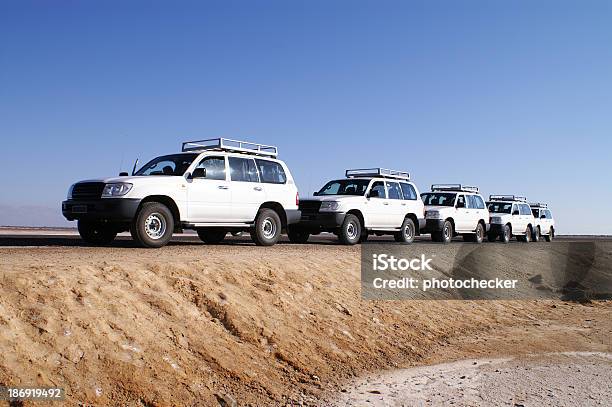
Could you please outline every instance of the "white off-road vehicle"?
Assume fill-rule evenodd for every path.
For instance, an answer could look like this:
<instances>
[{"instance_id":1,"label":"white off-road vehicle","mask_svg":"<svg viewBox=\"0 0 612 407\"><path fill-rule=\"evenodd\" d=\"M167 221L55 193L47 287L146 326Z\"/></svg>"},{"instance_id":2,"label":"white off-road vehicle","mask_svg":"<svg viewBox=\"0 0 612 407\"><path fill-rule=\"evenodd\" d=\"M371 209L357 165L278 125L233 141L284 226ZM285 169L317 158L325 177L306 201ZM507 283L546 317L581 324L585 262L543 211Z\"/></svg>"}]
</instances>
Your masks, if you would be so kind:
<instances>
[{"instance_id":1,"label":"white off-road vehicle","mask_svg":"<svg viewBox=\"0 0 612 407\"><path fill-rule=\"evenodd\" d=\"M419 198L419 191L407 172L379 168L346 170L345 179L333 180L324 185L311 199L300 201L299 208L301 212L300 222L289 227L288 234L292 242L303 243L307 241L310 235L325 232L335 233L343 244L352 245L367 239L368 234L373 233L379 235L392 234L398 242L412 243L424 221L424 207Z\"/></svg>"},{"instance_id":2,"label":"white off-road vehicle","mask_svg":"<svg viewBox=\"0 0 612 407\"><path fill-rule=\"evenodd\" d=\"M62 203L62 214L69 220L78 220L78 230L84 240L93 244L107 244L115 238L118 232L129 231L136 242L145 247L160 247L168 243L173 233L194 228L205 243L217 243L222 241L228 232L249 231L256 245L271 245L277 242L282 230L299 219L297 188L286 164L277 158L277 147L222 138L184 142L181 153L161 156L150 161L137 171L135 164L133 174L122 173L119 177L98 179L79 182L70 187L67 200Z\"/></svg>"},{"instance_id":3,"label":"white off-road vehicle","mask_svg":"<svg viewBox=\"0 0 612 407\"><path fill-rule=\"evenodd\" d=\"M425 206L425 212L426 223L422 233L430 233L433 241L447 243L451 241L454 235L462 235L465 241L482 243L489 226L489 213L477 187L454 184L433 184L430 192L420 194Z\"/></svg>"},{"instance_id":4,"label":"white off-road vehicle","mask_svg":"<svg viewBox=\"0 0 612 407\"><path fill-rule=\"evenodd\" d=\"M514 235L518 241L531 242L535 228L535 219L525 197L510 195L490 195L487 205L491 216L490 220L491 226L488 236L488 241L493 242L498 238L504 243L508 243Z\"/></svg>"},{"instance_id":5,"label":"white off-road vehicle","mask_svg":"<svg viewBox=\"0 0 612 407\"><path fill-rule=\"evenodd\" d=\"M530 207L535 220L535 229L533 235L533 241L538 241L542 235L548 243L553 240L555 233L555 222L551 212L548 208L548 205L544 203L529 203Z\"/></svg>"}]
</instances>

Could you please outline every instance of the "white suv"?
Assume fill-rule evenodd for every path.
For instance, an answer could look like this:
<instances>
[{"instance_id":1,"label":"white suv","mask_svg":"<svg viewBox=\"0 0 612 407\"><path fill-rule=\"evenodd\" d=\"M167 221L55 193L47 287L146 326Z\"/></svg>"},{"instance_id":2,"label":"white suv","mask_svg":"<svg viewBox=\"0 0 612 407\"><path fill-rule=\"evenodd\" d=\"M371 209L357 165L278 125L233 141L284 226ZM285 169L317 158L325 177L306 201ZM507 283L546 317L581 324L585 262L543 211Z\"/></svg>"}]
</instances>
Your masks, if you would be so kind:
<instances>
[{"instance_id":1,"label":"white suv","mask_svg":"<svg viewBox=\"0 0 612 407\"><path fill-rule=\"evenodd\" d=\"M491 226L488 236L488 241L493 242L499 237L503 243L508 243L513 235L520 241L531 242L535 228L535 221L534 217L525 197L510 195L490 195L487 205L491 216L490 220Z\"/></svg>"},{"instance_id":2,"label":"white suv","mask_svg":"<svg viewBox=\"0 0 612 407\"><path fill-rule=\"evenodd\" d=\"M378 235L392 234L398 242L412 243L424 221L424 207L415 184L410 181L409 173L380 168L347 170L344 179L330 181L314 194L312 199L300 201L301 219L299 223L290 227L288 233L290 240L297 243L305 243L311 234L318 234L322 232L334 232L343 244L352 245L365 240L370 232Z\"/></svg>"},{"instance_id":3,"label":"white suv","mask_svg":"<svg viewBox=\"0 0 612 407\"><path fill-rule=\"evenodd\" d=\"M545 240L549 242L553 240L555 233L555 222L551 212L548 208L548 205L544 203L530 203L530 207L532 211L533 215L535 219L535 228L533 236L534 241L538 241L541 236L544 236Z\"/></svg>"},{"instance_id":4,"label":"white suv","mask_svg":"<svg viewBox=\"0 0 612 407\"><path fill-rule=\"evenodd\" d=\"M249 231L256 245L272 245L278 241L281 231L288 225L299 220L297 188L286 164L276 158L277 147L219 138L183 143L182 152L158 157L150 161L132 174L122 173L119 177L82 181L71 186L66 200L62 204L63 215L69 220L78 220L78 230L84 241L95 244L106 244L112 241L118 232L129 230L135 241L144 247L160 247L168 243L173 233L188 229L195 229L202 240L208 243L217 243L223 240L228 232Z\"/></svg>"},{"instance_id":5,"label":"white suv","mask_svg":"<svg viewBox=\"0 0 612 407\"><path fill-rule=\"evenodd\" d=\"M426 209L425 217L426 223L422 233L430 233L432 240L438 242L449 243L455 235L462 235L464 240L481 244L489 226L488 222L489 214L478 188L459 184L434 184L431 188L431 192L420 194Z\"/></svg>"}]
</instances>

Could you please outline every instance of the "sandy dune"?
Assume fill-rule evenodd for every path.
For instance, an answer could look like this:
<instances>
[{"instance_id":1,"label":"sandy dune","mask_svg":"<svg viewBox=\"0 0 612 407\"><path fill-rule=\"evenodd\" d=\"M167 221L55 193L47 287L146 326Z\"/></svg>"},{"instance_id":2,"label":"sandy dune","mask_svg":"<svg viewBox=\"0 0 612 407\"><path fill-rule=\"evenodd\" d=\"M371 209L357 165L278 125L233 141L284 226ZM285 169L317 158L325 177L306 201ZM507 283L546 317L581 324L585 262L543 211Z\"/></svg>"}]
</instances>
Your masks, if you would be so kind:
<instances>
[{"instance_id":1,"label":"sandy dune","mask_svg":"<svg viewBox=\"0 0 612 407\"><path fill-rule=\"evenodd\" d=\"M82 402L104 405L246 405L326 404L354 379L374 371L489 355L517 354L530 349L539 352L578 351L610 352L611 304L606 301L584 304L549 301L363 301L360 297L359 248L326 244L298 245L282 244L264 249L236 239L232 244L213 246L184 242L156 250L137 249L121 243L109 248L73 247L0 247L0 385L54 385L66 388L67 405ZM535 328L529 342L520 336L504 349L498 345L514 330L522 331Z\"/></svg>"}]
</instances>

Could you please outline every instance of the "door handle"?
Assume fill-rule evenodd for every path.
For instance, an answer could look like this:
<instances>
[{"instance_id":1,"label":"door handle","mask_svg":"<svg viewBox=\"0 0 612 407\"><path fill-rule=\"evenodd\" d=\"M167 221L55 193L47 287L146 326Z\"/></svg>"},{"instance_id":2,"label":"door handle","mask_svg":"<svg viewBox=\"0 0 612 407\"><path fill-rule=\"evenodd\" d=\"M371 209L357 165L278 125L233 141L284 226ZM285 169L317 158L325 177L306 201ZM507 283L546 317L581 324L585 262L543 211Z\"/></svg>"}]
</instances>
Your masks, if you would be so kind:
<instances>
[{"instance_id":1,"label":"door handle","mask_svg":"<svg viewBox=\"0 0 612 407\"><path fill-rule=\"evenodd\" d=\"M218 189L226 190L230 188L229 187L224 185L220 185L219 184Z\"/></svg>"},{"instance_id":2,"label":"door handle","mask_svg":"<svg viewBox=\"0 0 612 407\"><path fill-rule=\"evenodd\" d=\"M262 187L254 187L253 189L256 191L262 191Z\"/></svg>"},{"instance_id":3,"label":"door handle","mask_svg":"<svg viewBox=\"0 0 612 407\"><path fill-rule=\"evenodd\" d=\"M387 202L383 202L383 205L389 205L389 203Z\"/></svg>"}]
</instances>

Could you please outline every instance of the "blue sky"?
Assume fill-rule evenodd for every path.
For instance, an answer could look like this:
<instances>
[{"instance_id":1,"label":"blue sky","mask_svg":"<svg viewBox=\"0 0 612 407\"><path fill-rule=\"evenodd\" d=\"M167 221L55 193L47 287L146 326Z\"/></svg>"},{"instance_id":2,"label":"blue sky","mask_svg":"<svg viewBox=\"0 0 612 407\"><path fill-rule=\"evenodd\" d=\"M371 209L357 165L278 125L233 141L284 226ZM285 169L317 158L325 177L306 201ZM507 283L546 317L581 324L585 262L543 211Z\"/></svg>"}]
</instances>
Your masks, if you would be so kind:
<instances>
[{"instance_id":1,"label":"blue sky","mask_svg":"<svg viewBox=\"0 0 612 407\"><path fill-rule=\"evenodd\" d=\"M611 172L612 91L612 3L608 1L217 1L0 1L0 155L3 169L0 173L0 224L61 224L60 203L71 183L80 179L116 174L130 168L136 156L143 160L178 150L183 140L223 136L279 145L281 157L289 164L303 197L351 167L380 166L409 170L422 191L437 182L460 182L479 185L484 193L515 193L551 203L561 233L612 233L612 189L607 178Z\"/></svg>"}]
</instances>

